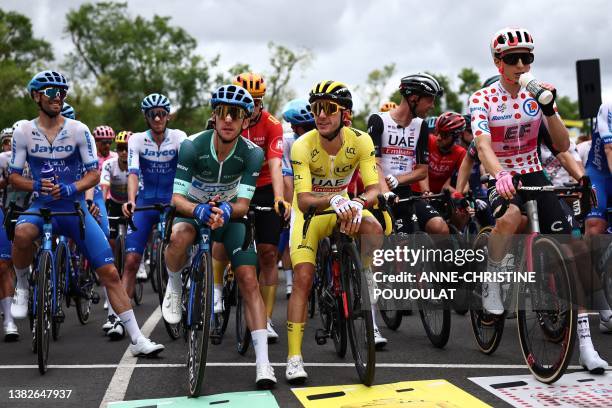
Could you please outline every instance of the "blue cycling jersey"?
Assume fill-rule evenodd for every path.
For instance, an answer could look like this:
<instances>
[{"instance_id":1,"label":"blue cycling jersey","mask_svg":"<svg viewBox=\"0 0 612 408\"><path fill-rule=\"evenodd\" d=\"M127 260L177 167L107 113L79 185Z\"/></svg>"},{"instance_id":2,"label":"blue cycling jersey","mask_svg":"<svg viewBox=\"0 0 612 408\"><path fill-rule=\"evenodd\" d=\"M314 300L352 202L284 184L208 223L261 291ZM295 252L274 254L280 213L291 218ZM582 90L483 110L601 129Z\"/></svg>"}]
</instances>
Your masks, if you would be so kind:
<instances>
[{"instance_id":1,"label":"blue cycling jersey","mask_svg":"<svg viewBox=\"0 0 612 408\"><path fill-rule=\"evenodd\" d=\"M600 108L597 117L594 130L592 136L592 143L587 162L586 167L597 171L603 176L609 176L611 175L605 152L605 145L612 144L612 103L603 103Z\"/></svg>"},{"instance_id":2,"label":"blue cycling jersey","mask_svg":"<svg viewBox=\"0 0 612 408\"><path fill-rule=\"evenodd\" d=\"M85 172L97 169L97 155L95 142L87 126L79 121L69 119L65 119L64 123L53 142L49 143L47 137L37 126L39 120L35 119L28 122L25 122L14 131L12 142L12 155L10 165L10 171L22 174L26 161L31 169L31 175L34 180L40 180L41 168L46 161L54 167L57 183L70 184L82 178L84 168ZM79 200L83 198L83 192L77 192L67 199L71 200Z\"/></svg>"},{"instance_id":3,"label":"blue cycling jersey","mask_svg":"<svg viewBox=\"0 0 612 408\"><path fill-rule=\"evenodd\" d=\"M158 147L149 130L131 135L128 142L128 173L139 175L143 186L138 195L138 201L147 203L170 202L172 193L180 145L186 137L185 132L175 129L167 129L162 142Z\"/></svg>"}]
</instances>

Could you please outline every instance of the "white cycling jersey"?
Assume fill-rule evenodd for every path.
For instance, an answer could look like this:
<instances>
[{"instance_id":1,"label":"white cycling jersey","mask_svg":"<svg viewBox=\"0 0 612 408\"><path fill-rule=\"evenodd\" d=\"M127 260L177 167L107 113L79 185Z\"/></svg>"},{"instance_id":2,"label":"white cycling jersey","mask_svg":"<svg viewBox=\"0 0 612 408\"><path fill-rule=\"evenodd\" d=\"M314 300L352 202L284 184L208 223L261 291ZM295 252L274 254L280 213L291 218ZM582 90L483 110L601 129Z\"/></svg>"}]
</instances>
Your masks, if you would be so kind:
<instances>
[{"instance_id":1,"label":"white cycling jersey","mask_svg":"<svg viewBox=\"0 0 612 408\"><path fill-rule=\"evenodd\" d=\"M293 132L283 133L283 147L282 168L282 172L283 176L293 176L293 171L291 163L290 156L291 148L298 136Z\"/></svg>"},{"instance_id":2,"label":"white cycling jersey","mask_svg":"<svg viewBox=\"0 0 612 408\"><path fill-rule=\"evenodd\" d=\"M540 160L553 185L559 186L565 183L574 182L573 178L568 173L557 158L545 144L540 145ZM581 161L580 157L576 149L576 144L572 141L570 141L570 147L568 151L577 162Z\"/></svg>"},{"instance_id":3,"label":"white cycling jersey","mask_svg":"<svg viewBox=\"0 0 612 408\"><path fill-rule=\"evenodd\" d=\"M119 157L115 157L105 161L103 164L100 185L106 185L110 187L109 192L109 198L115 202L121 204L127 202L127 182L129 173L126 165L125 170L122 170L119 165Z\"/></svg>"}]
</instances>

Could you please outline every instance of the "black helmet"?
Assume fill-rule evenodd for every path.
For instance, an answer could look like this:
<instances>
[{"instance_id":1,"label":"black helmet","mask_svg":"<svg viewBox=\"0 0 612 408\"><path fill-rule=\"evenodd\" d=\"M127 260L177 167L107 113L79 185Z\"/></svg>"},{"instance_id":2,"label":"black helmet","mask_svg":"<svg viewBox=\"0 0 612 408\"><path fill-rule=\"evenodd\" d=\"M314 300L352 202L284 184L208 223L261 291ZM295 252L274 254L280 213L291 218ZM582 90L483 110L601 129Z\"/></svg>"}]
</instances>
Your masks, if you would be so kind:
<instances>
[{"instance_id":1,"label":"black helmet","mask_svg":"<svg viewBox=\"0 0 612 408\"><path fill-rule=\"evenodd\" d=\"M500 80L500 75L494 75L483 82L482 87L485 88L490 86L494 83Z\"/></svg>"},{"instance_id":2,"label":"black helmet","mask_svg":"<svg viewBox=\"0 0 612 408\"><path fill-rule=\"evenodd\" d=\"M438 81L431 75L424 73L418 73L402 77L400 85L400 93L404 96L408 96L414 94L422 96L427 96L442 97L444 92Z\"/></svg>"},{"instance_id":3,"label":"black helmet","mask_svg":"<svg viewBox=\"0 0 612 408\"><path fill-rule=\"evenodd\" d=\"M326 80L315 84L311 90L309 96L309 102L311 104L317 100L325 99L333 101L347 109L351 110L353 105L352 96L345 84L337 81Z\"/></svg>"}]
</instances>

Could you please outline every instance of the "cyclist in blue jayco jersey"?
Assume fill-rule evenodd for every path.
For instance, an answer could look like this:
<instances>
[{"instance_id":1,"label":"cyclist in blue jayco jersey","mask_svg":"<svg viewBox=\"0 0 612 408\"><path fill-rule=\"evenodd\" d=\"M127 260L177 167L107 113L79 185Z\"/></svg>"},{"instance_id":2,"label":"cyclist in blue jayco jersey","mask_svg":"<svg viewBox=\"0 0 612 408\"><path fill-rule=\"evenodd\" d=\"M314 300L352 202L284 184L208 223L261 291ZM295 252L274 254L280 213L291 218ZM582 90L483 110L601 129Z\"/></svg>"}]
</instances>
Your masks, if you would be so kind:
<instances>
[{"instance_id":1,"label":"cyclist in blue jayco jersey","mask_svg":"<svg viewBox=\"0 0 612 408\"><path fill-rule=\"evenodd\" d=\"M186 136L185 132L180 130L167 128L171 106L167 96L155 93L145 97L140 106L149 127L147 131L133 134L128 141L128 201L123 206L123 212L127 216L134 214L133 219L136 231L129 229L126 239L126 257L122 281L130 298L133 298L136 276L147 241L153 227L159 220L159 214L156 210L132 212L138 206L146 206L160 203L167 204L171 202L175 174L177 165L179 148ZM139 184L139 177L142 183L142 189L138 192ZM109 316L111 312L109 307Z\"/></svg>"},{"instance_id":2,"label":"cyclist in blue jayco jersey","mask_svg":"<svg viewBox=\"0 0 612 408\"><path fill-rule=\"evenodd\" d=\"M78 222L73 218L53 219L53 232L73 239L82 253L89 259L101 281L107 290L110 302L118 313L132 340L130 348L133 355L155 355L165 348L142 336L127 295L121 284L109 244L101 229L87 209L84 199L84 191L98 184L100 177L97 167L96 147L88 127L79 121L67 119L60 115L63 100L68 90L68 83L63 75L55 71L44 71L35 75L28 85L29 94L39 107L39 116L16 129L13 138L9 181L17 189L39 193L27 212L37 212L39 208L46 207L54 211L73 211L73 201L80 201L85 214L84 240L80 235ZM39 217L23 215L18 218L12 250L12 256L17 277L17 289L11 311L14 318L23 318L27 315L28 281L33 255L33 243L40 235L43 220ZM48 162L54 169L54 181L47 179L41 180L41 168ZM24 178L22 174L26 161L30 168L32 179Z\"/></svg>"}]
</instances>

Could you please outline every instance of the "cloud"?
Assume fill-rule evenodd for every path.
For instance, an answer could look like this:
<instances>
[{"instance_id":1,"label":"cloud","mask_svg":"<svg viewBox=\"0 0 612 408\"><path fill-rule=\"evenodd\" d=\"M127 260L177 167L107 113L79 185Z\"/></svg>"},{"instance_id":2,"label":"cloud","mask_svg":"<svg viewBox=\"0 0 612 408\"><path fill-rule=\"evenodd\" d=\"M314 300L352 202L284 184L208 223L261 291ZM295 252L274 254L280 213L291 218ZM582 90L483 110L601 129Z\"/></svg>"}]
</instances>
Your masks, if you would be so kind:
<instances>
[{"instance_id":1,"label":"cloud","mask_svg":"<svg viewBox=\"0 0 612 408\"><path fill-rule=\"evenodd\" d=\"M171 2L136 0L128 3L130 14L149 18L155 14L170 16L173 24L183 28L198 40L198 50L208 58L221 54L220 69L226 69L238 62L247 63L257 71L269 70L267 42L272 41L292 48L303 47L311 49L315 57L311 67L293 77L291 84L297 95L304 96L313 84L323 79L339 79L352 86L364 83L369 72L393 61L397 65L396 74L388 86L389 94L396 88L400 77L409 73L426 70L446 74L458 85L457 75L462 67L473 67L484 79L496 72L490 57L489 42L493 34L503 26L526 26L533 34L536 44L533 72L541 80L555 84L562 94L577 98L575 60L587 58L600 58L604 99L612 100L612 58L612 49L605 40L612 37L612 26L607 22L612 11L612 4L604 0L594 0L579 2L564 0L553 2L532 0L501 3L481 0L458 3L450 0L423 2L395 0L378 1L356 0L313 0L306 2L274 0L175 1ZM69 9L78 7L83 1L70 0L38 1L36 8L21 0L3 0L3 9L19 11L32 19L35 34L52 43L57 59L72 50L72 43L63 35L64 15Z\"/></svg>"}]
</instances>

